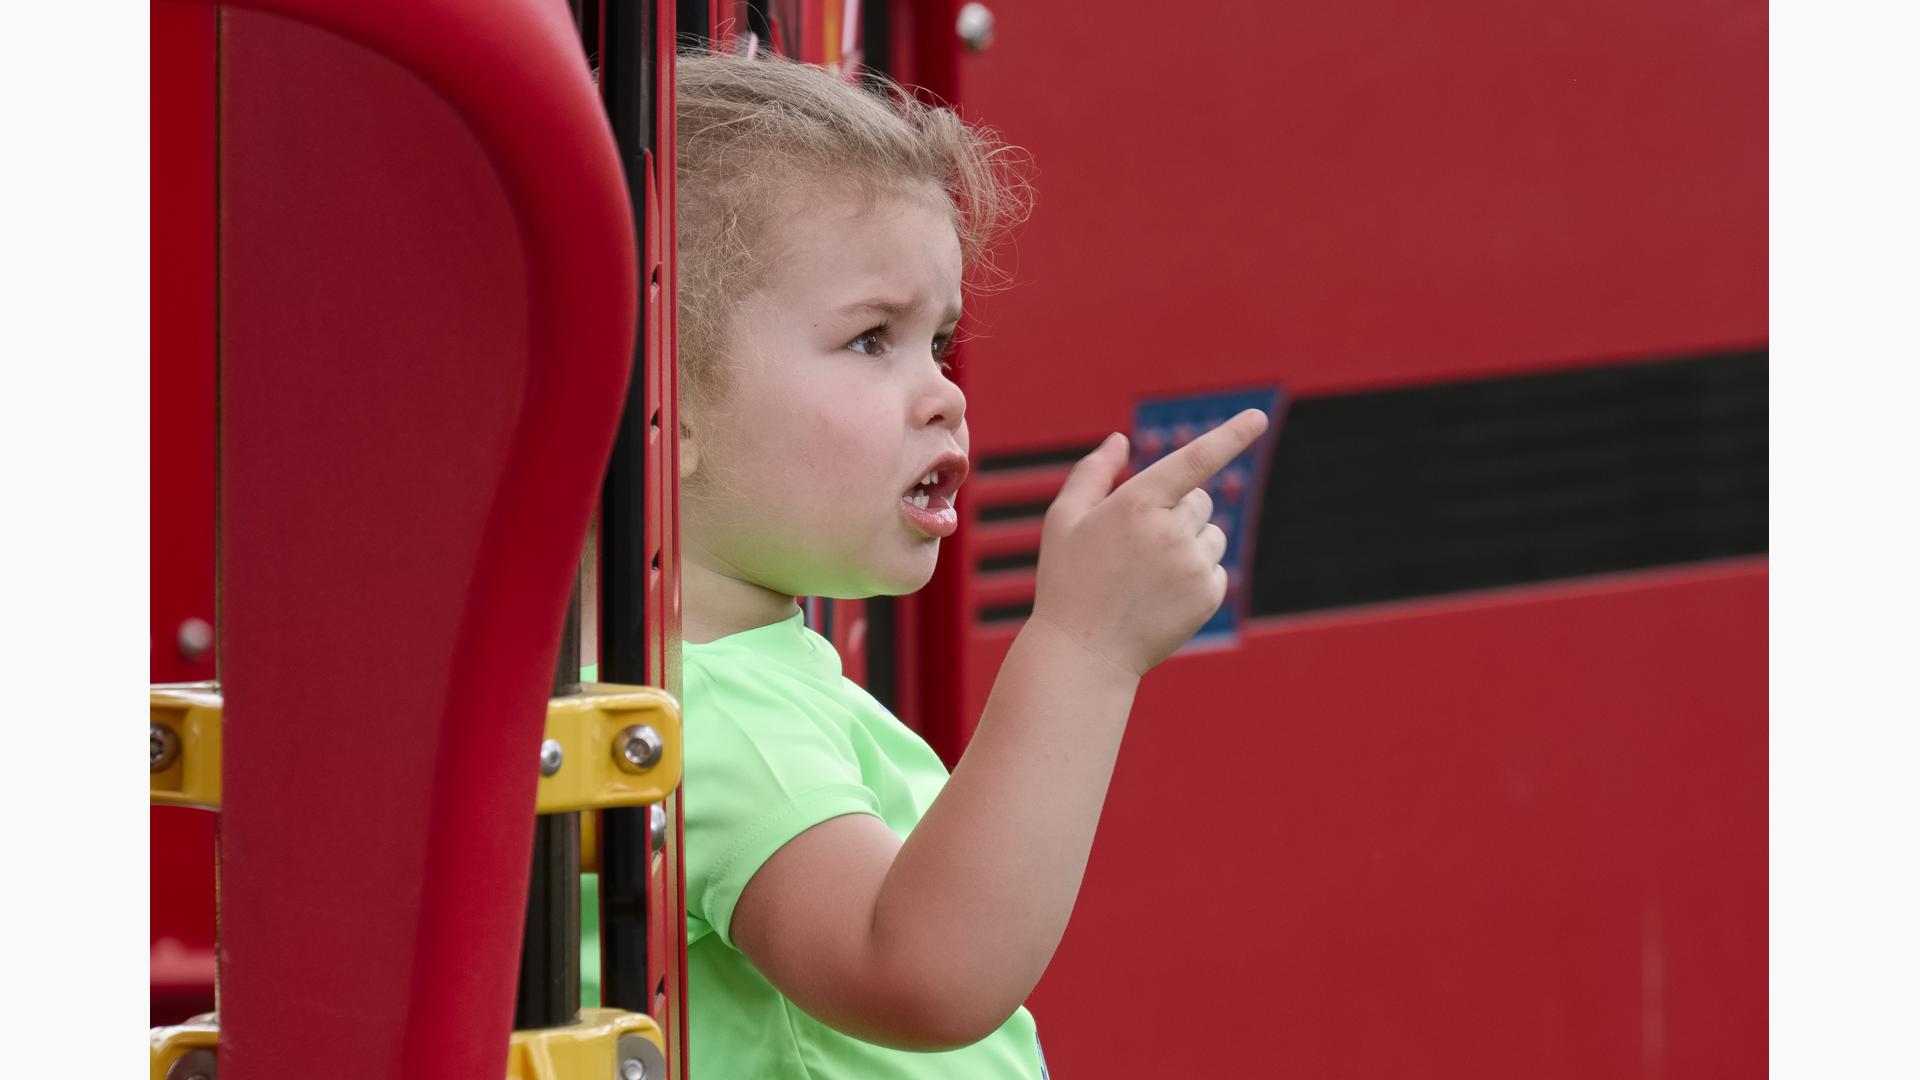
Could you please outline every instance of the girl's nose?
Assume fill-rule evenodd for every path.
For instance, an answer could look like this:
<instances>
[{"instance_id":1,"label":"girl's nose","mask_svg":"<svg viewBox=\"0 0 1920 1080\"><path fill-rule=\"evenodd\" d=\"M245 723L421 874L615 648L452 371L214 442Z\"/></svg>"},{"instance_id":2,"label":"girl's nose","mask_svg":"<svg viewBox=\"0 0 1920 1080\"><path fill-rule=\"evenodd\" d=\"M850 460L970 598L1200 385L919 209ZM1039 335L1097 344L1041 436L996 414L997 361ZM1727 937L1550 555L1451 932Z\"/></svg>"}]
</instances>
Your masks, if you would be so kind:
<instances>
[{"instance_id":1,"label":"girl's nose","mask_svg":"<svg viewBox=\"0 0 1920 1080\"><path fill-rule=\"evenodd\" d=\"M941 425L951 429L956 428L964 421L966 406L966 395L946 373L939 373L936 377L936 384L920 406L918 419L921 426Z\"/></svg>"}]
</instances>

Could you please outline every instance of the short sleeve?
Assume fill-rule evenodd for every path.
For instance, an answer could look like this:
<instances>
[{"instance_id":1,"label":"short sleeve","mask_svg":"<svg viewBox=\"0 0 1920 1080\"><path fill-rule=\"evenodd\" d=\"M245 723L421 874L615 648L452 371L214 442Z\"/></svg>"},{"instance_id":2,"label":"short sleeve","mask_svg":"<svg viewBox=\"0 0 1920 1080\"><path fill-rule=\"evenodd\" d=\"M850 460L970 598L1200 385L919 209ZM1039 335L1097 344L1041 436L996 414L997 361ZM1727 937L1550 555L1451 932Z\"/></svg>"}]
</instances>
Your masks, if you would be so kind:
<instances>
[{"instance_id":1,"label":"short sleeve","mask_svg":"<svg viewBox=\"0 0 1920 1080\"><path fill-rule=\"evenodd\" d=\"M822 821L856 812L881 816L877 796L862 784L858 761L843 732L827 718L780 693L778 684L712 672L690 663L685 668L685 872L688 915L705 923L731 947L730 923L740 895L759 868L787 842Z\"/></svg>"}]
</instances>

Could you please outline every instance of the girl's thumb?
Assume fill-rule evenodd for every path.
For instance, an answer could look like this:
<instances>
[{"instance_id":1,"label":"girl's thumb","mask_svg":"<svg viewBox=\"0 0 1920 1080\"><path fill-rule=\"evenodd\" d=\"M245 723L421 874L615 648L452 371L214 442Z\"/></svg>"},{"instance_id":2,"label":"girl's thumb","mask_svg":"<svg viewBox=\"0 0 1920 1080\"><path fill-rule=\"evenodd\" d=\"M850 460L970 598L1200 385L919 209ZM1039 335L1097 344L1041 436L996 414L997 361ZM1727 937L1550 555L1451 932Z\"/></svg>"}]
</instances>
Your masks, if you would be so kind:
<instances>
[{"instance_id":1,"label":"girl's thumb","mask_svg":"<svg viewBox=\"0 0 1920 1080\"><path fill-rule=\"evenodd\" d=\"M1122 433L1114 432L1090 453L1076 463L1055 500L1055 506L1064 506L1078 513L1094 506L1111 491L1115 480L1126 464L1128 440Z\"/></svg>"}]
</instances>

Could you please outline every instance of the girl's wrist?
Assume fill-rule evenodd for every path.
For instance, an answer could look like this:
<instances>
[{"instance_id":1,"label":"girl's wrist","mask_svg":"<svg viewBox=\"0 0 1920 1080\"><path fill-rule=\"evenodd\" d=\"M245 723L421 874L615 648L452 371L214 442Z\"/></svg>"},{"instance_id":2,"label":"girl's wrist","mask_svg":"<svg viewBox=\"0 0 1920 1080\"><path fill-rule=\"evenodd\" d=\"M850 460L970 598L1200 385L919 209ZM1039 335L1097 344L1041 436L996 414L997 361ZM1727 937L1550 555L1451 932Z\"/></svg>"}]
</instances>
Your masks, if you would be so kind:
<instances>
[{"instance_id":1,"label":"girl's wrist","mask_svg":"<svg viewBox=\"0 0 1920 1080\"><path fill-rule=\"evenodd\" d=\"M1017 639L1031 640L1033 647L1048 654L1052 663L1084 663L1103 677L1125 684L1129 689L1138 684L1144 673L1109 655L1088 639L1036 610L1022 627Z\"/></svg>"}]
</instances>

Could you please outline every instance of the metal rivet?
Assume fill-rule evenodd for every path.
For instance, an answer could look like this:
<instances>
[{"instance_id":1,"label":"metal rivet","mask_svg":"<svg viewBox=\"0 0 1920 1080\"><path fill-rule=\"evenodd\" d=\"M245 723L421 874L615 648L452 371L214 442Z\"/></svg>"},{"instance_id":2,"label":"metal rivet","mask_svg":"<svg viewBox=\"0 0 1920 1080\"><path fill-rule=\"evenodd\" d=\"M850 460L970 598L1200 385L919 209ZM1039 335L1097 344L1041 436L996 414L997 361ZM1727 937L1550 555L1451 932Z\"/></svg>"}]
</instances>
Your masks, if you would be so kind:
<instances>
[{"instance_id":1,"label":"metal rivet","mask_svg":"<svg viewBox=\"0 0 1920 1080\"><path fill-rule=\"evenodd\" d=\"M215 1052L209 1049L201 1048L188 1051L172 1063L166 1074L167 1080L217 1080L218 1072Z\"/></svg>"},{"instance_id":2,"label":"metal rivet","mask_svg":"<svg viewBox=\"0 0 1920 1080\"><path fill-rule=\"evenodd\" d=\"M664 742L659 732L650 725L641 724L630 726L621 731L614 742L613 750L616 763L621 770L632 773L644 772L658 764L664 752Z\"/></svg>"},{"instance_id":3,"label":"metal rivet","mask_svg":"<svg viewBox=\"0 0 1920 1080\"><path fill-rule=\"evenodd\" d=\"M665 1061L659 1047L643 1036L632 1034L619 1036L616 1044L617 1074L618 1080L651 1080L666 1076Z\"/></svg>"},{"instance_id":4,"label":"metal rivet","mask_svg":"<svg viewBox=\"0 0 1920 1080\"><path fill-rule=\"evenodd\" d=\"M656 803L649 808L649 820L650 834L653 850L658 851L664 850L666 839L668 821L666 812L662 806Z\"/></svg>"},{"instance_id":5,"label":"metal rivet","mask_svg":"<svg viewBox=\"0 0 1920 1080\"><path fill-rule=\"evenodd\" d=\"M957 33L971 52L983 52L993 44L994 15L983 3L971 2L963 5L959 11L956 23Z\"/></svg>"},{"instance_id":6,"label":"metal rivet","mask_svg":"<svg viewBox=\"0 0 1920 1080\"><path fill-rule=\"evenodd\" d=\"M155 773L163 772L172 766L180 753L180 741L178 736L171 728L161 724L150 722L150 772Z\"/></svg>"},{"instance_id":7,"label":"metal rivet","mask_svg":"<svg viewBox=\"0 0 1920 1080\"><path fill-rule=\"evenodd\" d=\"M548 739L543 741L540 752L540 769L542 777L550 777L554 775L561 769L564 759L564 753L561 744L556 740Z\"/></svg>"},{"instance_id":8,"label":"metal rivet","mask_svg":"<svg viewBox=\"0 0 1920 1080\"><path fill-rule=\"evenodd\" d=\"M179 626L177 634L177 646L182 658L189 662L197 662L205 658L213 644L213 628L207 621L196 617L184 620Z\"/></svg>"}]
</instances>

